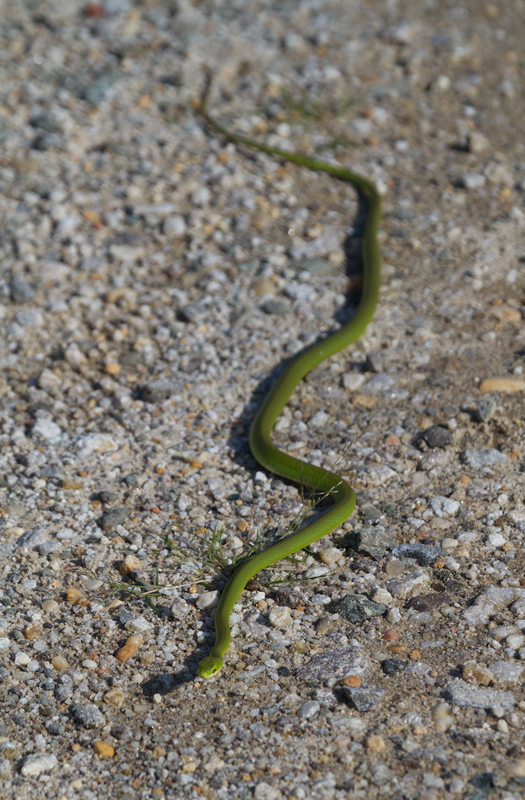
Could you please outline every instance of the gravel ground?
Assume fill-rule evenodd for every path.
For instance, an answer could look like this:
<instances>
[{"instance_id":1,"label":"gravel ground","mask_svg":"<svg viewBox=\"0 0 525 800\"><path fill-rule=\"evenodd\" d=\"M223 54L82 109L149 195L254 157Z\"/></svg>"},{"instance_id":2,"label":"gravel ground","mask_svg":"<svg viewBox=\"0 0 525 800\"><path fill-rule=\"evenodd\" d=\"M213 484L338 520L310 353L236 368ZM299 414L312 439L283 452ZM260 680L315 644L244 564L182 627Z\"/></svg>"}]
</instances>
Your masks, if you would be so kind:
<instances>
[{"instance_id":1,"label":"gravel ground","mask_svg":"<svg viewBox=\"0 0 525 800\"><path fill-rule=\"evenodd\" d=\"M294 0L139 0L0 2L0 323L5 344L1 353L0 560L0 798L154 798L334 800L385 797L430 800L515 800L525 793L525 512L524 497L525 285L524 2ZM281 564L245 592L233 615L234 639L224 670L206 683L194 676L213 639L212 616L222 578L206 559L206 543L218 529L224 560L235 560L254 539L285 532L304 507L300 490L259 470L246 445L249 422L268 385L290 355L347 319L359 288L358 258L362 220L352 187L209 137L194 112L206 65L215 75L211 108L228 126L275 146L317 155L373 177L384 196L382 296L375 320L359 342L313 371L296 391L276 426L275 441L286 450L350 477L359 506L345 526L312 547L299 562Z\"/></svg>"}]
</instances>

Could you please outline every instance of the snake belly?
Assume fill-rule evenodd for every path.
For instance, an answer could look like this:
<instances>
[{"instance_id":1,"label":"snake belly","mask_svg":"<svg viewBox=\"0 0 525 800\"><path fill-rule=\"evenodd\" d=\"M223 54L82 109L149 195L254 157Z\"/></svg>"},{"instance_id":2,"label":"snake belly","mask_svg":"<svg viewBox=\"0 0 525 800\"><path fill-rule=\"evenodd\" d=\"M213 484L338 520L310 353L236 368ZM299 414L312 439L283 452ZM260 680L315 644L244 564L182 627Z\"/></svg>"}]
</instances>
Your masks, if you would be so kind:
<instances>
[{"instance_id":1,"label":"snake belly","mask_svg":"<svg viewBox=\"0 0 525 800\"><path fill-rule=\"evenodd\" d=\"M326 173L337 179L351 183L367 202L367 212L362 243L363 283L359 304L351 320L334 333L306 348L293 358L267 394L252 423L249 435L249 443L253 456L266 470L330 497L332 505L321 517L250 558L233 573L222 592L215 614L215 643L210 654L199 663L199 676L209 678L220 670L231 640L229 619L234 606L249 580L262 570L302 549L335 529L349 517L355 508L356 498L352 487L341 476L296 458L278 449L271 441L271 434L274 423L297 385L312 368L358 339L372 319L379 298L380 280L380 255L378 241L378 233L381 211L380 195L372 182L352 171L299 154L280 150L232 133L214 120L206 110L206 92L199 111L210 127L230 142L252 148L311 170Z\"/></svg>"}]
</instances>

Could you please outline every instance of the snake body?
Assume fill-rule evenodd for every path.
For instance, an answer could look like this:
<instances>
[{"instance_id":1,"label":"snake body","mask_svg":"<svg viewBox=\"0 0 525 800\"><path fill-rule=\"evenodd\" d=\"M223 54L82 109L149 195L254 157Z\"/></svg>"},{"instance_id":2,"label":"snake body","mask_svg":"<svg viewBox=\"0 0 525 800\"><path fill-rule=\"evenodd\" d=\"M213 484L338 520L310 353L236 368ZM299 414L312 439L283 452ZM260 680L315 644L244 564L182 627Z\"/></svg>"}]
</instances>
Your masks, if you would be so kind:
<instances>
[{"instance_id":1,"label":"snake body","mask_svg":"<svg viewBox=\"0 0 525 800\"><path fill-rule=\"evenodd\" d=\"M207 90L198 110L212 129L234 144L246 146L315 171L325 172L338 179L351 183L367 201L367 214L362 242L363 282L360 300L352 319L338 330L300 352L289 364L272 387L258 410L250 428L249 443L254 458L268 471L329 496L334 503L321 517L250 558L233 573L222 592L215 614L215 642L210 654L199 663L199 676L207 678L217 673L223 665L223 659L231 641L229 619L234 606L249 580L262 570L302 549L332 531L344 522L354 510L356 501L354 490L341 476L291 456L278 449L271 441L271 434L274 423L297 385L307 373L320 363L358 339L372 319L379 298L380 278L380 256L377 236L381 212L380 195L372 182L352 171L299 154L274 148L231 132L215 121L206 110Z\"/></svg>"}]
</instances>

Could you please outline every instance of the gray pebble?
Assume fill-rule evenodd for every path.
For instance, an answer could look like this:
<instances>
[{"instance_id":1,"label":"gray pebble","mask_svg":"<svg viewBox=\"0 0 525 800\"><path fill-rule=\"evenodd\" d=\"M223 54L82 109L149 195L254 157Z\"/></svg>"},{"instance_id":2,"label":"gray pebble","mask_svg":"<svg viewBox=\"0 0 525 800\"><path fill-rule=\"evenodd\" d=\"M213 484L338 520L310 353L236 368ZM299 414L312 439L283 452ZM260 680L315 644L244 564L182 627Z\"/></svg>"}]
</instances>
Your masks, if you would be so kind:
<instances>
[{"instance_id":1,"label":"gray pebble","mask_svg":"<svg viewBox=\"0 0 525 800\"><path fill-rule=\"evenodd\" d=\"M186 232L187 228L185 219L180 215L171 215L164 220L163 227L163 233L168 237L174 239L181 237Z\"/></svg>"},{"instance_id":2,"label":"gray pebble","mask_svg":"<svg viewBox=\"0 0 525 800\"><path fill-rule=\"evenodd\" d=\"M388 606L369 600L366 596L350 593L331 604L330 609L332 613L339 613L343 618L352 623L358 623L375 616L380 616L384 614L388 611Z\"/></svg>"},{"instance_id":3,"label":"gray pebble","mask_svg":"<svg viewBox=\"0 0 525 800\"><path fill-rule=\"evenodd\" d=\"M485 176L480 173L467 173L460 177L460 182L459 182L462 187L470 190L475 189L481 188L485 185L486 181Z\"/></svg>"},{"instance_id":4,"label":"gray pebble","mask_svg":"<svg viewBox=\"0 0 525 800\"><path fill-rule=\"evenodd\" d=\"M311 700L304 703L297 712L298 716L302 719L308 719L317 715L320 709L320 703L317 701Z\"/></svg>"},{"instance_id":5,"label":"gray pebble","mask_svg":"<svg viewBox=\"0 0 525 800\"><path fill-rule=\"evenodd\" d=\"M30 301L34 298L36 293L30 284L24 281L17 275L13 275L10 284L10 292L12 301L16 303L22 303Z\"/></svg>"},{"instance_id":6,"label":"gray pebble","mask_svg":"<svg viewBox=\"0 0 525 800\"><path fill-rule=\"evenodd\" d=\"M334 274L338 269L328 260L320 258L308 258L298 264L301 270L304 270L313 275L322 276Z\"/></svg>"},{"instance_id":7,"label":"gray pebble","mask_svg":"<svg viewBox=\"0 0 525 800\"><path fill-rule=\"evenodd\" d=\"M427 545L419 543L404 543L397 546L392 550L392 554L398 557L411 558L415 559L420 566L427 566L431 565L439 558L447 555L446 551L437 545Z\"/></svg>"},{"instance_id":8,"label":"gray pebble","mask_svg":"<svg viewBox=\"0 0 525 800\"><path fill-rule=\"evenodd\" d=\"M315 655L303 666L298 669L297 675L300 680L326 680L330 678L339 679L343 678L350 674L357 675L362 675L369 669L371 664L370 660L363 652L361 648L352 646L322 651L324 652Z\"/></svg>"},{"instance_id":9,"label":"gray pebble","mask_svg":"<svg viewBox=\"0 0 525 800\"><path fill-rule=\"evenodd\" d=\"M493 675L495 683L502 685L516 685L521 681L522 675L525 670L525 667L514 661L497 661L489 665L489 668Z\"/></svg>"},{"instance_id":10,"label":"gray pebble","mask_svg":"<svg viewBox=\"0 0 525 800\"><path fill-rule=\"evenodd\" d=\"M142 397L146 402L155 403L160 402L167 399L175 393L175 388L173 382L168 379L160 378L142 385L141 390Z\"/></svg>"},{"instance_id":11,"label":"gray pebble","mask_svg":"<svg viewBox=\"0 0 525 800\"><path fill-rule=\"evenodd\" d=\"M476 404L474 411L472 412L475 419L480 422L488 421L493 415L497 404L493 398L487 397L479 400Z\"/></svg>"},{"instance_id":12,"label":"gray pebble","mask_svg":"<svg viewBox=\"0 0 525 800\"><path fill-rule=\"evenodd\" d=\"M114 530L116 526L121 524L126 520L130 513L129 509L122 507L109 510L102 515L100 524L104 532Z\"/></svg>"},{"instance_id":13,"label":"gray pebble","mask_svg":"<svg viewBox=\"0 0 525 800\"><path fill-rule=\"evenodd\" d=\"M443 693L443 697L450 702L461 707L469 707L474 708L489 709L493 706L500 706L507 711L512 711L515 706L515 699L512 692L484 688L472 685L460 679L455 679L445 689Z\"/></svg>"},{"instance_id":14,"label":"gray pebble","mask_svg":"<svg viewBox=\"0 0 525 800\"><path fill-rule=\"evenodd\" d=\"M507 463L508 459L507 455L494 448L480 449L471 449L469 448L465 450L464 456L465 460L470 467L474 469L480 469L486 467L491 467Z\"/></svg>"},{"instance_id":15,"label":"gray pebble","mask_svg":"<svg viewBox=\"0 0 525 800\"><path fill-rule=\"evenodd\" d=\"M345 538L345 545L352 549L370 556L379 561L390 550L395 546L395 540L390 537L380 525L374 528L368 527L356 529Z\"/></svg>"},{"instance_id":16,"label":"gray pebble","mask_svg":"<svg viewBox=\"0 0 525 800\"><path fill-rule=\"evenodd\" d=\"M346 697L354 706L359 712L366 712L374 710L380 703L384 694L384 690L377 686L363 686L357 687L343 686L343 692Z\"/></svg>"},{"instance_id":17,"label":"gray pebble","mask_svg":"<svg viewBox=\"0 0 525 800\"><path fill-rule=\"evenodd\" d=\"M196 323L204 321L208 315L208 309L201 304L197 303L189 304L179 307L178 312L178 316L181 321L189 323Z\"/></svg>"},{"instance_id":18,"label":"gray pebble","mask_svg":"<svg viewBox=\"0 0 525 800\"><path fill-rule=\"evenodd\" d=\"M106 724L106 720L104 716L100 711L97 706L91 703L86 704L76 703L70 707L70 713L74 721L87 728L102 728Z\"/></svg>"},{"instance_id":19,"label":"gray pebble","mask_svg":"<svg viewBox=\"0 0 525 800\"><path fill-rule=\"evenodd\" d=\"M16 322L22 327L33 328L39 328L43 326L44 322L44 316L39 308L27 308L18 312L15 317Z\"/></svg>"},{"instance_id":20,"label":"gray pebble","mask_svg":"<svg viewBox=\"0 0 525 800\"><path fill-rule=\"evenodd\" d=\"M286 316L292 312L292 305L285 300L269 298L261 304L261 309L268 314L274 314L280 316Z\"/></svg>"},{"instance_id":21,"label":"gray pebble","mask_svg":"<svg viewBox=\"0 0 525 800\"><path fill-rule=\"evenodd\" d=\"M118 500L118 494L109 490L102 490L98 492L98 499L102 502L106 504L113 503Z\"/></svg>"}]
</instances>

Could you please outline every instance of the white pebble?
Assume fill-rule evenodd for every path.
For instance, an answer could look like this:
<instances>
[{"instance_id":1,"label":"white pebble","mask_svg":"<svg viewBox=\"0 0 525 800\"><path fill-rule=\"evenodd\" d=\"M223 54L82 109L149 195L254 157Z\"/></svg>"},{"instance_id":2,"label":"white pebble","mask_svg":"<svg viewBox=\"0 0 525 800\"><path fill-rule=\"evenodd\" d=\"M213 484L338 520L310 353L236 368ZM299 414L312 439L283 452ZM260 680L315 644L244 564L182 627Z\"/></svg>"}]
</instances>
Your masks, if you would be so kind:
<instances>
[{"instance_id":1,"label":"white pebble","mask_svg":"<svg viewBox=\"0 0 525 800\"><path fill-rule=\"evenodd\" d=\"M506 543L506 539L502 534L498 532L490 533L487 539L487 543L492 547L497 548L501 548Z\"/></svg>"},{"instance_id":2,"label":"white pebble","mask_svg":"<svg viewBox=\"0 0 525 800\"><path fill-rule=\"evenodd\" d=\"M181 237L186 232L187 228L185 219L180 215L172 215L167 217L163 224L163 233L168 237L174 239Z\"/></svg>"},{"instance_id":3,"label":"white pebble","mask_svg":"<svg viewBox=\"0 0 525 800\"><path fill-rule=\"evenodd\" d=\"M349 391L354 391L358 389L363 384L365 380L365 376L361 373L355 372L348 372L342 375L342 379L344 388Z\"/></svg>"},{"instance_id":4,"label":"white pebble","mask_svg":"<svg viewBox=\"0 0 525 800\"><path fill-rule=\"evenodd\" d=\"M58 758L53 754L35 754L27 756L21 768L21 774L25 777L36 775L54 768L58 763Z\"/></svg>"},{"instance_id":5,"label":"white pebble","mask_svg":"<svg viewBox=\"0 0 525 800\"><path fill-rule=\"evenodd\" d=\"M292 618L290 608L283 606L277 606L270 611L269 618L270 624L275 628L281 629L288 628L292 622Z\"/></svg>"},{"instance_id":6,"label":"white pebble","mask_svg":"<svg viewBox=\"0 0 525 800\"><path fill-rule=\"evenodd\" d=\"M218 605L220 594L218 591L214 590L212 591L205 591L198 595L196 603L197 608L201 610L210 610L214 608Z\"/></svg>"}]
</instances>

